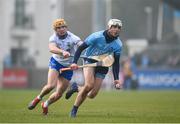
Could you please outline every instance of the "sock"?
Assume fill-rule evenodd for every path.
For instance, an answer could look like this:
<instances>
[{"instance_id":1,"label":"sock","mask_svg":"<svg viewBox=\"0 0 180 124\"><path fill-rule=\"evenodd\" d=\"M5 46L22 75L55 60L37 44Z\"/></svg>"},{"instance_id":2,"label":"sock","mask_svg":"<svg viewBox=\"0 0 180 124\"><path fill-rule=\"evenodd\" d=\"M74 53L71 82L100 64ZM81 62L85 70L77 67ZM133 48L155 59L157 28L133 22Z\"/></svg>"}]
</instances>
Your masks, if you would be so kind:
<instances>
[{"instance_id":1,"label":"sock","mask_svg":"<svg viewBox=\"0 0 180 124\"><path fill-rule=\"evenodd\" d=\"M48 107L49 103L49 101L47 99L44 103L44 107Z\"/></svg>"},{"instance_id":2,"label":"sock","mask_svg":"<svg viewBox=\"0 0 180 124\"><path fill-rule=\"evenodd\" d=\"M37 97L39 100L42 100L42 96L41 98L39 94Z\"/></svg>"},{"instance_id":3,"label":"sock","mask_svg":"<svg viewBox=\"0 0 180 124\"><path fill-rule=\"evenodd\" d=\"M73 110L77 111L78 110L78 106L75 106L74 104L73 109Z\"/></svg>"}]
</instances>

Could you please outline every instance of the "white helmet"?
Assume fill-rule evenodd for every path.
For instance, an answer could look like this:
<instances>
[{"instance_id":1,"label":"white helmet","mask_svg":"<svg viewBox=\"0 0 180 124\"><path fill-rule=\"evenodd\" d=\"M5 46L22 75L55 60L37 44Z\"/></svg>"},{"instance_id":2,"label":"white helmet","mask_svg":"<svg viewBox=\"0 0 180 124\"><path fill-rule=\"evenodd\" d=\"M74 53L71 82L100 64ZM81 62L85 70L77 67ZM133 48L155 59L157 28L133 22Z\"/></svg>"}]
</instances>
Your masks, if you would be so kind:
<instances>
[{"instance_id":1,"label":"white helmet","mask_svg":"<svg viewBox=\"0 0 180 124\"><path fill-rule=\"evenodd\" d=\"M108 23L108 26L109 28L114 25L115 26L116 25L122 27L122 21L118 19L110 19Z\"/></svg>"}]
</instances>

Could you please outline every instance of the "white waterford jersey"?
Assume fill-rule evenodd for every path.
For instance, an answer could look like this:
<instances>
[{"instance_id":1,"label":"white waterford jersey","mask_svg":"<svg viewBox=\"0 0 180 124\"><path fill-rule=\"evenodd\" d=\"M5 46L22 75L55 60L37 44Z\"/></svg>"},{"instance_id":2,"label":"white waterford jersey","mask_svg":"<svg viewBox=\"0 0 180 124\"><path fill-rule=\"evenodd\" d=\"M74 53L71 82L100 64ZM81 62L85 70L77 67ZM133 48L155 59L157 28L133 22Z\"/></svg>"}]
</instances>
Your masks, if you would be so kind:
<instances>
[{"instance_id":1,"label":"white waterford jersey","mask_svg":"<svg viewBox=\"0 0 180 124\"><path fill-rule=\"evenodd\" d=\"M77 44L80 40L81 42L81 39L79 37L68 31L67 33L68 33L67 37L64 39L59 39L59 38L56 34L55 32L49 39L49 42L52 42L57 44L57 48L58 46L59 48L69 52L71 55L75 55L74 54L77 48ZM67 66L72 62L73 58L71 57L67 59L63 59L63 57L57 54L53 54L52 57L61 64L65 66Z\"/></svg>"},{"instance_id":2,"label":"white waterford jersey","mask_svg":"<svg viewBox=\"0 0 180 124\"><path fill-rule=\"evenodd\" d=\"M109 53L113 53L120 54L122 50L122 43L120 39L118 38L113 41L114 42L107 43L105 38L103 34L104 31L98 31L100 32L96 32L87 37L87 39L85 41L88 46L89 44L89 47L87 49L85 55L86 53L86 56L100 55L102 54Z\"/></svg>"}]
</instances>

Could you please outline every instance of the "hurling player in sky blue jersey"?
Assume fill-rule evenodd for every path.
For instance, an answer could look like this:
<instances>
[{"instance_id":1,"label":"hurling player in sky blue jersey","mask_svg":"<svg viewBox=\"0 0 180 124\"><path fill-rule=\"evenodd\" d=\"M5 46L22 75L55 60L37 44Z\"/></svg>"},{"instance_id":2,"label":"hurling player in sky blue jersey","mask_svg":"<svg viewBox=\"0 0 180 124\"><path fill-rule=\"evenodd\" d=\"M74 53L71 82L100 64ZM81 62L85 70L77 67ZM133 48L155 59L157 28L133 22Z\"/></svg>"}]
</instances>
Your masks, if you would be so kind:
<instances>
[{"instance_id":1,"label":"hurling player in sky blue jersey","mask_svg":"<svg viewBox=\"0 0 180 124\"><path fill-rule=\"evenodd\" d=\"M49 62L49 67L47 84L44 86L40 93L40 94L37 95L29 105L28 108L30 110L34 109L38 103L42 100L43 96L47 95L51 91L56 87L56 91L52 93L46 101L41 104L43 110L43 114L46 115L48 112L48 106L58 100L62 95L67 88L72 77L73 73L73 71L72 70L61 73L59 73L59 70L62 68L67 67L70 62L74 59L69 57L70 55L75 53L75 51L80 44L82 44L82 42L80 38L69 31L68 32L67 25L64 19L58 19L53 22L53 24L54 33L49 39L49 50L52 54L52 55ZM63 59L66 58L68 59Z\"/></svg>"},{"instance_id":2,"label":"hurling player in sky blue jersey","mask_svg":"<svg viewBox=\"0 0 180 124\"><path fill-rule=\"evenodd\" d=\"M86 49L85 54L87 56L95 56L104 54L109 53L109 54L113 53L114 54L114 58L115 60L112 67L112 72L113 72L115 88L120 89L122 88L122 81L119 80L119 72L120 66L119 62L120 56L122 49L122 43L119 37L119 34L121 30L122 24L121 20L115 19L110 19L108 23L108 29L102 31L96 32L87 37L84 43L79 47L75 53L75 54L73 62L70 67L74 70L78 69L77 62L79 58L82 51ZM93 98L96 96L101 86L103 80L108 71L108 67L103 67L97 66L99 67L87 67L83 69L84 73L85 83L83 87L79 88L76 84L72 84L70 89L66 94L66 99L70 98L71 96L74 92L78 92L74 105L71 111L71 117L76 117L77 111L79 107L83 102L86 98L86 97ZM92 61L86 59L85 63L92 63Z\"/></svg>"}]
</instances>

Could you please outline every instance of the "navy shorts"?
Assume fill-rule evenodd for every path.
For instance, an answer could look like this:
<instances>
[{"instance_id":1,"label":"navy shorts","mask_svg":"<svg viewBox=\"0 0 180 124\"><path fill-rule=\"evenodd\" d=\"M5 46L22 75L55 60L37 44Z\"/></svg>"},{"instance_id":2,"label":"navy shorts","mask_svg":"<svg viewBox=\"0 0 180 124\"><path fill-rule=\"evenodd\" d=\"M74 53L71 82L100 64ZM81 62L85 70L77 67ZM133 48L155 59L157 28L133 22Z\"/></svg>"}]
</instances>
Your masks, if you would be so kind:
<instances>
[{"instance_id":1,"label":"navy shorts","mask_svg":"<svg viewBox=\"0 0 180 124\"><path fill-rule=\"evenodd\" d=\"M61 65L60 63L56 61L52 56L50 59L49 66L49 68L54 69L59 72L59 71L61 68L65 68L66 66ZM67 70L69 71L65 71L60 74L59 73L59 77L63 77L68 80L70 81L73 75L73 71L71 70Z\"/></svg>"},{"instance_id":2,"label":"navy shorts","mask_svg":"<svg viewBox=\"0 0 180 124\"><path fill-rule=\"evenodd\" d=\"M95 73L94 71L95 75L94 73L95 77L97 77L103 79L104 79L107 73L108 73L109 67L106 67L99 66L95 67ZM84 59L84 64L87 64L96 62L98 61L89 60L91 59L87 60L89 59Z\"/></svg>"},{"instance_id":3,"label":"navy shorts","mask_svg":"<svg viewBox=\"0 0 180 124\"><path fill-rule=\"evenodd\" d=\"M95 67L95 76L99 78L104 79L106 75L108 72L109 68L108 67L104 67L98 66L99 67Z\"/></svg>"}]
</instances>

